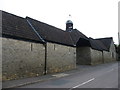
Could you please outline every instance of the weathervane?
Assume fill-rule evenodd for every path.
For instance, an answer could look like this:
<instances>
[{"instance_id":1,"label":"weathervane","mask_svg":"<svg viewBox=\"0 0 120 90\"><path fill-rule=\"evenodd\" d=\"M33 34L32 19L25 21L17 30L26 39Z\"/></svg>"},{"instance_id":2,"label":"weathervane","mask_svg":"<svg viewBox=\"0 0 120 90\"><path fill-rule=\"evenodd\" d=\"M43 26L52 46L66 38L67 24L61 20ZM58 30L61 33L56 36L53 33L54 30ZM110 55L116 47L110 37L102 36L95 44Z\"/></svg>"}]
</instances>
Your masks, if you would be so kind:
<instances>
[{"instance_id":1,"label":"weathervane","mask_svg":"<svg viewBox=\"0 0 120 90\"><path fill-rule=\"evenodd\" d=\"M72 18L71 14L69 14L68 19L71 20Z\"/></svg>"},{"instance_id":2,"label":"weathervane","mask_svg":"<svg viewBox=\"0 0 120 90\"><path fill-rule=\"evenodd\" d=\"M71 14L69 14L69 17L71 17Z\"/></svg>"}]
</instances>

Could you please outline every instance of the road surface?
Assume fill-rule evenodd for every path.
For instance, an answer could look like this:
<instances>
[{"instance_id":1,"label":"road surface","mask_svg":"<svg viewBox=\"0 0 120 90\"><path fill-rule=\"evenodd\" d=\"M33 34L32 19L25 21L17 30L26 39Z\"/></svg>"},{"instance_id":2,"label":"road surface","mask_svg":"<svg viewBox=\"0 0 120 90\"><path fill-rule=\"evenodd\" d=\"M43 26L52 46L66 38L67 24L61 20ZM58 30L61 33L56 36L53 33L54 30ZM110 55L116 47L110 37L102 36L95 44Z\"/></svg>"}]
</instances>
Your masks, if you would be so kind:
<instances>
[{"instance_id":1,"label":"road surface","mask_svg":"<svg viewBox=\"0 0 120 90\"><path fill-rule=\"evenodd\" d=\"M37 83L24 86L18 88L69 88L69 90L71 90L75 88L118 88L118 71L120 67L119 68L120 64L118 67L118 62L111 62L113 63L109 63L95 66L91 66L91 68L89 68L83 71L79 71L81 70L79 69L76 71L72 73L74 74L69 74L66 72L58 74L52 75L56 77L62 77L61 78L53 79L55 80L50 80L43 82L41 82ZM79 65L78 68L80 68ZM65 76L63 77L60 76Z\"/></svg>"}]
</instances>

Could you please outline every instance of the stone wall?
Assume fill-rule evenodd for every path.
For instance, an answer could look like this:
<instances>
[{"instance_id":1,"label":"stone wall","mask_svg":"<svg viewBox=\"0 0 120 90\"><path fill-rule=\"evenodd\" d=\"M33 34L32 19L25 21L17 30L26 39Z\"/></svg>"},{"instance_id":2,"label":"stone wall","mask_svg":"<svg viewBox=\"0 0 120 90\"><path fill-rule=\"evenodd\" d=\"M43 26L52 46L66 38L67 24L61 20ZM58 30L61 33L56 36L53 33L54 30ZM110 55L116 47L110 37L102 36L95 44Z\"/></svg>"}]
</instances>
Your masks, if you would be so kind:
<instances>
[{"instance_id":1,"label":"stone wall","mask_svg":"<svg viewBox=\"0 0 120 90\"><path fill-rule=\"evenodd\" d=\"M18 79L28 77L38 76L43 75L44 71L44 65L45 61L44 63L45 57L45 47L42 45L44 44L36 43L29 42L17 40L5 38L2 38L2 69L3 81L6 80Z\"/></svg>"},{"instance_id":2,"label":"stone wall","mask_svg":"<svg viewBox=\"0 0 120 90\"><path fill-rule=\"evenodd\" d=\"M10 80L24 78L30 77L39 76L43 75L45 72L45 52L46 50L46 69L48 74L51 73L62 72L68 70L75 69L76 67L76 48L74 47L67 46L51 43L47 43L47 47L45 51L45 47L43 44L37 43L29 42L18 40L5 38L0 38L1 39L2 39L2 43L3 47L2 48L2 72L3 78L2 76L3 81L8 80Z\"/></svg>"},{"instance_id":3,"label":"stone wall","mask_svg":"<svg viewBox=\"0 0 120 90\"><path fill-rule=\"evenodd\" d=\"M112 56L111 52L105 51L103 51L103 53L104 63L111 62L112 60Z\"/></svg>"},{"instance_id":4,"label":"stone wall","mask_svg":"<svg viewBox=\"0 0 120 90\"><path fill-rule=\"evenodd\" d=\"M110 48L110 52L105 51L104 50L102 54L102 51L95 50L89 47L77 47L77 50L76 47L67 46L53 43L47 43L46 45L46 49L44 45L40 43L36 43L18 40L5 38L1 38L0 39L2 39L2 69L3 81L6 80L10 80L24 78L29 77L40 76L44 74L45 72L45 66L47 74L52 73L61 72L73 69L77 68L76 67L76 62L77 64L90 65L94 65L109 62L115 60L116 60L116 56L114 44L111 44ZM46 60L46 65L45 63Z\"/></svg>"},{"instance_id":5,"label":"stone wall","mask_svg":"<svg viewBox=\"0 0 120 90\"><path fill-rule=\"evenodd\" d=\"M82 65L94 65L103 63L103 56L102 51L95 50L90 47L78 47L77 50L77 64Z\"/></svg>"},{"instance_id":6,"label":"stone wall","mask_svg":"<svg viewBox=\"0 0 120 90\"><path fill-rule=\"evenodd\" d=\"M117 56L116 52L111 52L103 51L104 55L104 63L111 62L112 61L116 61L117 57Z\"/></svg>"},{"instance_id":7,"label":"stone wall","mask_svg":"<svg viewBox=\"0 0 120 90\"><path fill-rule=\"evenodd\" d=\"M116 61L117 57L117 56L114 43L113 42L112 40L109 51L103 51L104 59L104 63L111 62L112 61Z\"/></svg>"},{"instance_id":8,"label":"stone wall","mask_svg":"<svg viewBox=\"0 0 120 90\"><path fill-rule=\"evenodd\" d=\"M110 47L111 59L112 61L116 61L117 57L115 46L112 40Z\"/></svg>"},{"instance_id":9,"label":"stone wall","mask_svg":"<svg viewBox=\"0 0 120 90\"><path fill-rule=\"evenodd\" d=\"M77 57L76 55L77 59L77 64L80 65L90 65L91 63L91 56L90 47L77 47L76 53Z\"/></svg>"},{"instance_id":10,"label":"stone wall","mask_svg":"<svg viewBox=\"0 0 120 90\"><path fill-rule=\"evenodd\" d=\"M90 47L91 57L91 65L102 64L104 62L103 59L103 55L102 51L95 50L91 48Z\"/></svg>"},{"instance_id":11,"label":"stone wall","mask_svg":"<svg viewBox=\"0 0 120 90\"><path fill-rule=\"evenodd\" d=\"M110 48L110 49L109 53L108 51L100 51L93 49L89 47L77 47L76 53L77 57L76 55L77 59L77 64L82 65L93 65L105 63L113 61L115 61L117 57L114 44L113 43L112 41Z\"/></svg>"},{"instance_id":12,"label":"stone wall","mask_svg":"<svg viewBox=\"0 0 120 90\"><path fill-rule=\"evenodd\" d=\"M76 48L68 46L61 45L53 43L47 43L47 73L64 72L63 71L74 69L76 68Z\"/></svg>"}]
</instances>

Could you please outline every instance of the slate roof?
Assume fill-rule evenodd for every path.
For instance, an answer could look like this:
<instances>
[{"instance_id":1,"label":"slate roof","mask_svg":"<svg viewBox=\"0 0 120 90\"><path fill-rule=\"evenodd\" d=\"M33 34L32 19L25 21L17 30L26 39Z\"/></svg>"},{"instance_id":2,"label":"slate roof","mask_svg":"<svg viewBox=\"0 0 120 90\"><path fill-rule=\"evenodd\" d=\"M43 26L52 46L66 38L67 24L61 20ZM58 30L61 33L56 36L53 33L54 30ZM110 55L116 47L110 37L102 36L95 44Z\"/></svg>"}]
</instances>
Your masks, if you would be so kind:
<instances>
[{"instance_id":1,"label":"slate roof","mask_svg":"<svg viewBox=\"0 0 120 90\"><path fill-rule=\"evenodd\" d=\"M82 43L84 45L86 41L88 41L90 39L81 32L76 29L72 29L74 30L71 30L71 32L69 32L74 43L75 44L78 46L81 46ZM83 40L84 40L84 41L83 42Z\"/></svg>"},{"instance_id":2,"label":"slate roof","mask_svg":"<svg viewBox=\"0 0 120 90\"><path fill-rule=\"evenodd\" d=\"M90 45L92 49L95 49L101 51L105 51L103 50L108 51L107 47L103 44L104 43L99 40L93 39L94 38L89 38Z\"/></svg>"},{"instance_id":3,"label":"slate roof","mask_svg":"<svg viewBox=\"0 0 120 90\"><path fill-rule=\"evenodd\" d=\"M4 11L2 11L2 36L5 37L13 38L18 39L26 40L38 42L42 42L32 29L27 22L25 18L20 17L6 12Z\"/></svg>"},{"instance_id":4,"label":"slate roof","mask_svg":"<svg viewBox=\"0 0 120 90\"><path fill-rule=\"evenodd\" d=\"M86 46L91 47L93 49L101 51L109 51L110 45L111 45L112 37L108 38L101 38L97 39L89 38L85 35L76 29L72 29L74 30L71 30L71 32L69 32L71 36L74 43L74 45L75 43L77 47L81 47Z\"/></svg>"},{"instance_id":5,"label":"slate roof","mask_svg":"<svg viewBox=\"0 0 120 90\"><path fill-rule=\"evenodd\" d=\"M44 43L43 40L48 41L46 42L51 42L65 45L81 47L79 46L88 46L94 49L102 51L105 50L105 51L109 51L110 46L113 39L112 37L106 38L101 38L97 39L89 38L82 33L76 29L72 29L72 31L71 32L63 31L63 30L47 24L36 20L28 17L24 18L18 16L2 11L2 36L5 37L13 38L17 39L28 40L38 42Z\"/></svg>"},{"instance_id":6,"label":"slate roof","mask_svg":"<svg viewBox=\"0 0 120 90\"><path fill-rule=\"evenodd\" d=\"M104 45L105 47L106 45L107 51L109 51L111 43L113 40L113 38L112 37L109 37L105 38L99 38L94 40L98 40L101 41Z\"/></svg>"},{"instance_id":7,"label":"slate roof","mask_svg":"<svg viewBox=\"0 0 120 90\"><path fill-rule=\"evenodd\" d=\"M65 45L74 46L74 44L71 37L70 38L70 34L68 32L64 31L61 29L55 27L47 24L31 18L30 17L26 17L26 18L32 25L42 38L46 41L56 43Z\"/></svg>"},{"instance_id":8,"label":"slate roof","mask_svg":"<svg viewBox=\"0 0 120 90\"><path fill-rule=\"evenodd\" d=\"M111 43L112 38L111 37L109 38L101 38L97 39L89 38L85 35L76 29L72 29L74 30L71 30L71 32L69 32L71 36L74 43L74 45L75 43L77 47L81 47L86 46L91 47L93 49L101 51L109 51L109 50Z\"/></svg>"}]
</instances>

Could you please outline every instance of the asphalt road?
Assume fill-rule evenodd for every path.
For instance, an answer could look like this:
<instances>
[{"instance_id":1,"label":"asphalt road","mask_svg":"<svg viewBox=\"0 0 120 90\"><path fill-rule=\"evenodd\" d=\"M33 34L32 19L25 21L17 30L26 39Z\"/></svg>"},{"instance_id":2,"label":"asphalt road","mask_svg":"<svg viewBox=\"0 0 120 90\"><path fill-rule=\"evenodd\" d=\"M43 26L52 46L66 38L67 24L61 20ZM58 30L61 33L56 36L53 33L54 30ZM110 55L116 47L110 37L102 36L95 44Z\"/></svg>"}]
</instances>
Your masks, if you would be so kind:
<instances>
[{"instance_id":1,"label":"asphalt road","mask_svg":"<svg viewBox=\"0 0 120 90\"><path fill-rule=\"evenodd\" d=\"M118 62L111 62L113 63L109 63L96 66L91 66L91 68L87 68L86 70L82 71L80 71L80 67L78 66L79 69L76 71L72 73L74 74L63 73L54 75L52 75L56 77L65 76L65 77L58 78L53 80L49 80L44 82L41 82L37 83L24 86L18 88L69 88L69 90L71 90L75 88L118 88L118 70L120 70L120 69L118 69L120 65L118 67Z\"/></svg>"}]
</instances>

